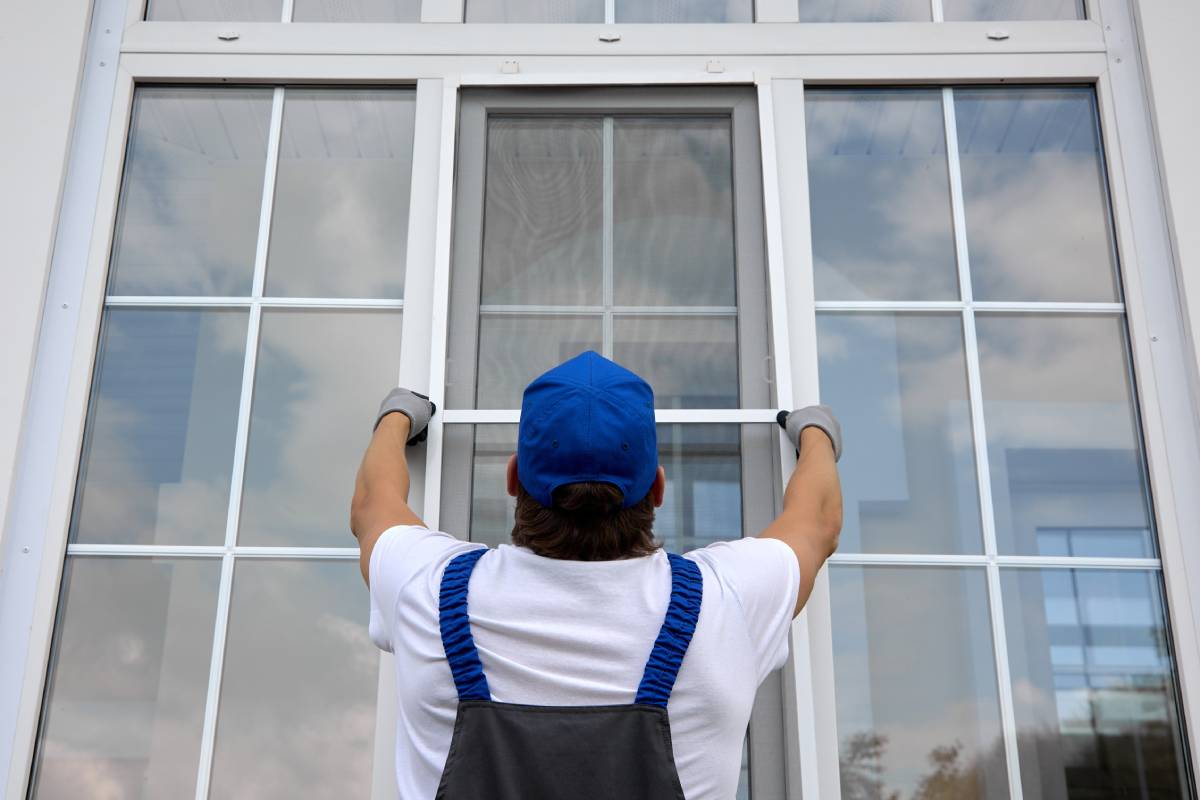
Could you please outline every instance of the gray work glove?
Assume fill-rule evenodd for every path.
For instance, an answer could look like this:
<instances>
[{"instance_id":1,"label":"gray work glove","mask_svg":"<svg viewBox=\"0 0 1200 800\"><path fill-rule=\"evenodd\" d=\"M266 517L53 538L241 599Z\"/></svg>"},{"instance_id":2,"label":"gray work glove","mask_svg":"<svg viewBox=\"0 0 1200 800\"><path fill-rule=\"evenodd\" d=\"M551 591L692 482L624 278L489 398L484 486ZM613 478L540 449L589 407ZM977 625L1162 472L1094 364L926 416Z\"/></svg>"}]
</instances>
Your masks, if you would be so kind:
<instances>
[{"instance_id":1,"label":"gray work glove","mask_svg":"<svg viewBox=\"0 0 1200 800\"><path fill-rule=\"evenodd\" d=\"M777 422L784 430L788 438L799 452L801 431L805 428L812 426L820 428L830 438L834 451L835 461L839 460L842 450L842 440L841 427L830 408L824 405L814 405L788 412L781 410L777 416Z\"/></svg>"},{"instance_id":2,"label":"gray work glove","mask_svg":"<svg viewBox=\"0 0 1200 800\"><path fill-rule=\"evenodd\" d=\"M436 405L425 396L402 387L396 387L388 393L382 402L373 429L378 427L380 421L389 413L398 412L404 414L410 421L410 430L407 445L411 446L425 440L427 436L430 419L436 411Z\"/></svg>"}]
</instances>

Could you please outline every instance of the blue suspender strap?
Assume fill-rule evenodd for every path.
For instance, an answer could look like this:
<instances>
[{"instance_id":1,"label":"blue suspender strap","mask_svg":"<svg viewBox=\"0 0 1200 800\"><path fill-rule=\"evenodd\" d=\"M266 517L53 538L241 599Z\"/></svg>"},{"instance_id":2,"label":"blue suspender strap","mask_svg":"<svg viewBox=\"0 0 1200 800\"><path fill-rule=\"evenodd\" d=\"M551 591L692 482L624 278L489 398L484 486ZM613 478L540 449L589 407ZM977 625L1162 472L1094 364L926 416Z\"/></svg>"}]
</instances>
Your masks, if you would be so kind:
<instances>
[{"instance_id":1,"label":"blue suspender strap","mask_svg":"<svg viewBox=\"0 0 1200 800\"><path fill-rule=\"evenodd\" d=\"M671 595L665 618L645 668L634 703L666 707L685 654L692 638L700 611L702 596L702 575L696 563L679 555L668 554L672 577Z\"/></svg>"},{"instance_id":2,"label":"blue suspender strap","mask_svg":"<svg viewBox=\"0 0 1200 800\"><path fill-rule=\"evenodd\" d=\"M469 579L478 561L489 549L480 547L455 557L446 565L440 586L439 607L439 626L444 649L458 693L459 700L491 700L490 691L470 629L467 604Z\"/></svg>"}]
</instances>

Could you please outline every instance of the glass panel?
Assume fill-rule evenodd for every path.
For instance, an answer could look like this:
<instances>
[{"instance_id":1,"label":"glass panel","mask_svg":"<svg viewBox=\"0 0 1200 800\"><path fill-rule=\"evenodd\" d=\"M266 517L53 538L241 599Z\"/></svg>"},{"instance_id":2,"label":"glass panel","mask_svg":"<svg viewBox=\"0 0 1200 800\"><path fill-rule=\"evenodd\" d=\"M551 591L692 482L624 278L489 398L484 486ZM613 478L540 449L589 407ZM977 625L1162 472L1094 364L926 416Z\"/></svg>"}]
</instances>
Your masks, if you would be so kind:
<instances>
[{"instance_id":1,"label":"glass panel","mask_svg":"<svg viewBox=\"0 0 1200 800\"><path fill-rule=\"evenodd\" d=\"M135 96L121 200L115 232L109 293L120 295L246 295L250 294L258 232L272 89L139 88Z\"/></svg>"},{"instance_id":2,"label":"glass panel","mask_svg":"<svg viewBox=\"0 0 1200 800\"><path fill-rule=\"evenodd\" d=\"M1024 797L1039 800L1066 800L1077 797L1114 797L1163 798L1189 796L1175 677L1168 646L1169 638L1158 573L1135 571L1066 570L1018 570L1001 572Z\"/></svg>"},{"instance_id":3,"label":"glass panel","mask_svg":"<svg viewBox=\"0 0 1200 800\"><path fill-rule=\"evenodd\" d=\"M403 288L411 179L415 94L408 90L364 90L348 91L288 89L286 93L266 284L267 295L326 297L401 298Z\"/></svg>"},{"instance_id":4,"label":"glass panel","mask_svg":"<svg viewBox=\"0 0 1200 800\"><path fill-rule=\"evenodd\" d=\"M821 399L834 408L849 433L840 465L844 507L844 520L839 549L843 552L981 553L982 537L961 320L959 315L876 313L834 314L818 314Z\"/></svg>"},{"instance_id":5,"label":"glass panel","mask_svg":"<svg viewBox=\"0 0 1200 800\"><path fill-rule=\"evenodd\" d=\"M292 798L303 797L370 798L371 792L379 656L367 636L368 598L356 561L286 561L241 559L235 570L212 774L212 798Z\"/></svg>"},{"instance_id":6,"label":"glass panel","mask_svg":"<svg viewBox=\"0 0 1200 800\"><path fill-rule=\"evenodd\" d=\"M146 20L159 21L238 21L279 22L282 18L282 0L149 0L146 16Z\"/></svg>"},{"instance_id":7,"label":"glass panel","mask_svg":"<svg viewBox=\"0 0 1200 800\"><path fill-rule=\"evenodd\" d=\"M81 463L71 536L72 542L131 544L219 544L224 541L248 315L241 310L148 309L108 309L105 314Z\"/></svg>"},{"instance_id":8,"label":"glass panel","mask_svg":"<svg viewBox=\"0 0 1200 800\"><path fill-rule=\"evenodd\" d=\"M939 90L816 90L806 92L805 108L816 297L825 300L947 300L959 297L945 142L945 126Z\"/></svg>"},{"instance_id":9,"label":"glass panel","mask_svg":"<svg viewBox=\"0 0 1200 800\"><path fill-rule=\"evenodd\" d=\"M739 406L737 323L735 316L616 316L613 327L613 359L642 377L653 386L656 408L735 408Z\"/></svg>"},{"instance_id":10,"label":"glass panel","mask_svg":"<svg viewBox=\"0 0 1200 800\"><path fill-rule=\"evenodd\" d=\"M753 8L751 0L703 0L699 2L679 3L672 0L657 0L650 2L643 0L615 0L615 20L619 23L722 23L753 22Z\"/></svg>"},{"instance_id":11,"label":"glass panel","mask_svg":"<svg viewBox=\"0 0 1200 800\"><path fill-rule=\"evenodd\" d=\"M1122 317L1113 316L980 315L977 319L982 384L998 545L1000 553L1085 556L1154 557L1155 553L1147 483L1133 402Z\"/></svg>"},{"instance_id":12,"label":"glass panel","mask_svg":"<svg viewBox=\"0 0 1200 800\"><path fill-rule=\"evenodd\" d=\"M465 21L483 23L603 23L605 19L605 0L466 0Z\"/></svg>"},{"instance_id":13,"label":"glass panel","mask_svg":"<svg viewBox=\"0 0 1200 800\"><path fill-rule=\"evenodd\" d=\"M293 22L420 22L420 0L337 0L294 0Z\"/></svg>"},{"instance_id":14,"label":"glass panel","mask_svg":"<svg viewBox=\"0 0 1200 800\"><path fill-rule=\"evenodd\" d=\"M799 22L876 22L899 21L931 21L930 6L928 0L799 0Z\"/></svg>"},{"instance_id":15,"label":"glass panel","mask_svg":"<svg viewBox=\"0 0 1200 800\"><path fill-rule=\"evenodd\" d=\"M600 118L498 117L488 121L481 297L482 304L513 304L596 305L601 303L603 214L602 141Z\"/></svg>"},{"instance_id":16,"label":"glass panel","mask_svg":"<svg viewBox=\"0 0 1200 800\"><path fill-rule=\"evenodd\" d=\"M842 797L848 800L901 797L1002 800L1009 797L994 664L984 569L949 567L869 567L834 565L829 568Z\"/></svg>"},{"instance_id":17,"label":"glass panel","mask_svg":"<svg viewBox=\"0 0 1200 800\"><path fill-rule=\"evenodd\" d=\"M348 512L356 470L371 436L371 426L379 400L397 381L400 348L401 314L392 311L302 311L277 309L264 311L251 415L239 542L246 545L354 546L348 526Z\"/></svg>"},{"instance_id":18,"label":"glass panel","mask_svg":"<svg viewBox=\"0 0 1200 800\"><path fill-rule=\"evenodd\" d=\"M987 301L1112 301L1119 298L1106 185L1102 165L1097 111L1091 87L954 90L967 231L974 298Z\"/></svg>"},{"instance_id":19,"label":"glass panel","mask_svg":"<svg viewBox=\"0 0 1200 800\"><path fill-rule=\"evenodd\" d=\"M973 20L1000 20L1004 21L1027 20L1081 20L1085 18L1082 0L942 0L944 19L948 21Z\"/></svg>"},{"instance_id":20,"label":"glass panel","mask_svg":"<svg viewBox=\"0 0 1200 800\"><path fill-rule=\"evenodd\" d=\"M570 316L484 315L480 320L477 395L479 408L520 408L523 391L527 384L544 371L586 350L601 350L601 316ZM447 389L449 402L454 407L469 406L462 386L453 385Z\"/></svg>"},{"instance_id":21,"label":"glass panel","mask_svg":"<svg viewBox=\"0 0 1200 800\"><path fill-rule=\"evenodd\" d=\"M194 796L208 680L220 560L98 557L68 557L64 573L60 618L49 680L31 793L31 798L178 798Z\"/></svg>"},{"instance_id":22,"label":"glass panel","mask_svg":"<svg viewBox=\"0 0 1200 800\"><path fill-rule=\"evenodd\" d=\"M671 552L684 552L717 541L755 534L775 515L771 503L773 488L766 491L764 507L752 509L761 519L743 518L743 470L773 476L777 428L767 425L705 424L665 424L657 426L659 459L667 474L667 489L663 506L656 511L654 533ZM465 462L470 464L470 499L456 493L443 494L443 518L463 519L460 509L465 502L470 507L469 539L494 545L509 542L514 520L514 500L507 495L505 470L508 459L516 451L517 425L450 425L446 427L445 486L460 486L466 482L457 477ZM450 531L461 536L468 531Z\"/></svg>"},{"instance_id":23,"label":"glass panel","mask_svg":"<svg viewBox=\"0 0 1200 800\"><path fill-rule=\"evenodd\" d=\"M735 306L735 292L731 124L728 117L690 118L683 117L619 118L614 121L613 192L614 227L613 290L616 305L705 306Z\"/></svg>"}]
</instances>

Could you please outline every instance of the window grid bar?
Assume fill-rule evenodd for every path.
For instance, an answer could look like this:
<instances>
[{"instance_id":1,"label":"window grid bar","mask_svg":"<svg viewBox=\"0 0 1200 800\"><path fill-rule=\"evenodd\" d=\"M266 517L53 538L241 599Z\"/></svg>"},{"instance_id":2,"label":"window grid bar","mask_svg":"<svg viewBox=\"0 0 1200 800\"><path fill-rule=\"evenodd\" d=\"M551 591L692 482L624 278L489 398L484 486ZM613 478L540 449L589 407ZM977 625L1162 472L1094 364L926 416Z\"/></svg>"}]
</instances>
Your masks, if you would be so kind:
<instances>
[{"instance_id":1,"label":"window grid bar","mask_svg":"<svg viewBox=\"0 0 1200 800\"><path fill-rule=\"evenodd\" d=\"M944 13L942 0L930 0L931 4L931 20L935 23L939 23L944 22Z\"/></svg>"},{"instance_id":2,"label":"window grid bar","mask_svg":"<svg viewBox=\"0 0 1200 800\"><path fill-rule=\"evenodd\" d=\"M196 800L207 800L214 754L216 725L227 629L231 602L234 556L240 512L254 380L263 305L261 301L265 279L266 264L281 136L284 96L284 89L278 86L274 90L263 186L253 282L253 300L251 304L240 399L224 548L218 597L196 787Z\"/></svg>"},{"instance_id":3,"label":"window grid bar","mask_svg":"<svg viewBox=\"0 0 1200 800\"><path fill-rule=\"evenodd\" d=\"M615 23L615 0L605 0L605 24L611 24Z\"/></svg>"},{"instance_id":4,"label":"window grid bar","mask_svg":"<svg viewBox=\"0 0 1200 800\"><path fill-rule=\"evenodd\" d=\"M282 0L281 17L281 21L284 23L289 23L293 21L294 4L294 0Z\"/></svg>"},{"instance_id":5,"label":"window grid bar","mask_svg":"<svg viewBox=\"0 0 1200 800\"><path fill-rule=\"evenodd\" d=\"M1099 314L1125 313L1124 303L1044 302L949 301L833 301L825 300L814 303L817 310L847 310L860 311L883 310L908 311L968 311L988 313L1005 312Z\"/></svg>"},{"instance_id":6,"label":"window grid bar","mask_svg":"<svg viewBox=\"0 0 1200 800\"><path fill-rule=\"evenodd\" d=\"M657 409L655 413L656 423L661 424L687 423L692 424L719 424L776 423L777 409L760 409L732 408L728 409ZM447 409L437 414L443 424L515 424L519 422L520 409Z\"/></svg>"},{"instance_id":7,"label":"window grid bar","mask_svg":"<svg viewBox=\"0 0 1200 800\"><path fill-rule=\"evenodd\" d=\"M987 567L994 566L1000 569L1027 568L1041 568L1161 570L1161 560L1157 558L1118 557L1038 556L1016 556L971 554L858 553L835 553L828 561L833 564L869 566L964 566Z\"/></svg>"},{"instance_id":8,"label":"window grid bar","mask_svg":"<svg viewBox=\"0 0 1200 800\"><path fill-rule=\"evenodd\" d=\"M217 558L227 554L239 557L305 559L328 559L357 558L359 554L358 548L287 546L243 546L227 547L219 545L156 545L80 544L68 544L67 553L75 556L188 557Z\"/></svg>"},{"instance_id":9,"label":"window grid bar","mask_svg":"<svg viewBox=\"0 0 1200 800\"><path fill-rule=\"evenodd\" d=\"M615 222L614 217L614 122L613 116L604 116L603 121L603 194L602 287L603 316L602 331L602 354L610 360L613 356L614 338L613 327ZM606 15L610 10L614 0L606 0Z\"/></svg>"},{"instance_id":10,"label":"window grid bar","mask_svg":"<svg viewBox=\"0 0 1200 800\"><path fill-rule=\"evenodd\" d=\"M403 309L403 300L397 299L346 298L223 296L130 296L114 295L106 298L105 305L111 307L164 306L169 307L246 307L257 304L266 307L338 308L364 308Z\"/></svg>"},{"instance_id":11,"label":"window grid bar","mask_svg":"<svg viewBox=\"0 0 1200 800\"><path fill-rule=\"evenodd\" d=\"M962 179L953 88L944 87L942 96L952 213L963 320L963 330L977 474L977 479L984 546L994 655L1010 797L1014 800L1023 800L1015 716L999 568L997 562L997 546L981 382L981 373L975 322L975 308L970 270Z\"/></svg>"},{"instance_id":12,"label":"window grid bar","mask_svg":"<svg viewBox=\"0 0 1200 800\"><path fill-rule=\"evenodd\" d=\"M479 310L481 315L537 315L554 316L577 315L599 315L603 314L632 316L695 315L736 316L737 306L630 306L606 305L576 305L572 306L492 304L481 304Z\"/></svg>"}]
</instances>

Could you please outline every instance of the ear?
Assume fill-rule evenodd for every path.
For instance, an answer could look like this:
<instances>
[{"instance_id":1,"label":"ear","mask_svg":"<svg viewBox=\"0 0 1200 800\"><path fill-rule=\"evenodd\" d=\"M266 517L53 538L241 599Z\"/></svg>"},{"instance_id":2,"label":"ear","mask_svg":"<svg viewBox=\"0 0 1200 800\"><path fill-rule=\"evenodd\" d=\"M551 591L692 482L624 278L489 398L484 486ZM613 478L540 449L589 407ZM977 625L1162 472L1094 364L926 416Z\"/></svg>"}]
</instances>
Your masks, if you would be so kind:
<instances>
[{"instance_id":1,"label":"ear","mask_svg":"<svg viewBox=\"0 0 1200 800\"><path fill-rule=\"evenodd\" d=\"M516 497L518 493L518 488L517 457L515 453L509 459L506 466L506 480L507 492L509 496Z\"/></svg>"},{"instance_id":2,"label":"ear","mask_svg":"<svg viewBox=\"0 0 1200 800\"><path fill-rule=\"evenodd\" d=\"M651 493L655 507L661 507L664 503L666 484L666 476L664 468L660 465L657 469L655 478L651 488Z\"/></svg>"}]
</instances>

